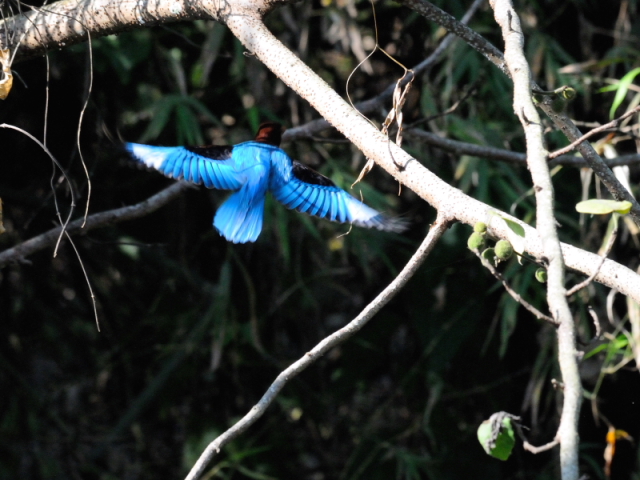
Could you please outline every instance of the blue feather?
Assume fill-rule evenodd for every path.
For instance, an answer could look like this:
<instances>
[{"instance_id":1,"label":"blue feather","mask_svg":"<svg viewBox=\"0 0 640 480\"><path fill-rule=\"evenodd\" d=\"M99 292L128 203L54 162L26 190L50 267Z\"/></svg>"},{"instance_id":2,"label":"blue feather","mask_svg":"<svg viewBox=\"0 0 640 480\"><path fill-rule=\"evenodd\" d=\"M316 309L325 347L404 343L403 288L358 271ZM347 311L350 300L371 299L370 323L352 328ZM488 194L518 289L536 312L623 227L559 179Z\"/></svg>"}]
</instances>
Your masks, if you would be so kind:
<instances>
[{"instance_id":1,"label":"blue feather","mask_svg":"<svg viewBox=\"0 0 640 480\"><path fill-rule=\"evenodd\" d=\"M404 231L408 225L404 220L387 217L354 198L325 177L298 162L293 162L284 151L279 148L280 131L275 124L263 124L255 140L232 146L179 147L157 147L126 142L125 147L134 159L170 177L204 185L209 188L235 191L219 208L214 218L213 225L223 237L234 243L255 242L262 229L266 192L270 191L276 199L289 208L340 223L349 222L358 226L396 232Z\"/></svg>"}]
</instances>

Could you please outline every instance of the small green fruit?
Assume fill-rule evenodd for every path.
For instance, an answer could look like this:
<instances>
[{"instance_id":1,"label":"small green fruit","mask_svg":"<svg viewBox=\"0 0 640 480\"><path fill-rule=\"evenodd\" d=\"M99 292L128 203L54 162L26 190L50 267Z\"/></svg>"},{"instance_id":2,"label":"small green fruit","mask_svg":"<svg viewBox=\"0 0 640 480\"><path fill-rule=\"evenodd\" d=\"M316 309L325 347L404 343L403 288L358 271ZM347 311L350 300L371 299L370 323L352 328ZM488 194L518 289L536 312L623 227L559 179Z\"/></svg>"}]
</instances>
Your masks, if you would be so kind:
<instances>
[{"instance_id":1,"label":"small green fruit","mask_svg":"<svg viewBox=\"0 0 640 480\"><path fill-rule=\"evenodd\" d=\"M479 233L475 232L473 232L468 239L468 240L467 244L469 249L473 251L481 249L485 244L485 239L483 235Z\"/></svg>"},{"instance_id":2,"label":"small green fruit","mask_svg":"<svg viewBox=\"0 0 640 480\"><path fill-rule=\"evenodd\" d=\"M562 95L565 99L570 101L574 99L575 98L577 94L576 90L570 87L566 87L562 92Z\"/></svg>"},{"instance_id":3,"label":"small green fruit","mask_svg":"<svg viewBox=\"0 0 640 480\"><path fill-rule=\"evenodd\" d=\"M547 273L546 269L542 268L538 268L535 273L535 277L538 282L542 283L546 283L547 281Z\"/></svg>"},{"instance_id":4,"label":"small green fruit","mask_svg":"<svg viewBox=\"0 0 640 480\"><path fill-rule=\"evenodd\" d=\"M497 258L501 261L506 261L512 256L514 251L513 247L509 241L505 240L501 240L496 243L495 248L495 254Z\"/></svg>"},{"instance_id":5,"label":"small green fruit","mask_svg":"<svg viewBox=\"0 0 640 480\"><path fill-rule=\"evenodd\" d=\"M483 222L477 222L474 226L474 232L476 232L482 234L486 233L487 229L487 225Z\"/></svg>"}]
</instances>

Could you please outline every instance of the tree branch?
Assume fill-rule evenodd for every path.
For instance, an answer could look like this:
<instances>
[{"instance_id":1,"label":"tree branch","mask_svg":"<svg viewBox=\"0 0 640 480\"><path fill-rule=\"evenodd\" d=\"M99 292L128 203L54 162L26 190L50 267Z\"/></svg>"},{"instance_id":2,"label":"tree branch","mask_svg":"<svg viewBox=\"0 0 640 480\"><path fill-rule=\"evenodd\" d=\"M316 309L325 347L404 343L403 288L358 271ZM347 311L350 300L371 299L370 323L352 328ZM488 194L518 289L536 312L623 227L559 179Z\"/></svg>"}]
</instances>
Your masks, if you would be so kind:
<instances>
[{"instance_id":1,"label":"tree branch","mask_svg":"<svg viewBox=\"0 0 640 480\"><path fill-rule=\"evenodd\" d=\"M98 213L88 216L84 227L82 218L69 223L65 229L68 234L83 233L90 230L145 216L157 210L193 186L185 182L177 182L158 193L138 204ZM24 261L25 257L33 254L55 243L63 228L57 227L21 243L0 253L0 269L10 263Z\"/></svg>"},{"instance_id":2,"label":"tree branch","mask_svg":"<svg viewBox=\"0 0 640 480\"><path fill-rule=\"evenodd\" d=\"M505 66L504 56L495 46L467 26L460 23L453 17L425 0L399 0L399 2L413 9L427 18L441 25L449 31L457 34L471 46L497 66L502 72L511 78L511 74ZM636 224L640 227L640 204L620 182L589 142L584 141L576 147L589 166L598 176L615 199L620 201L625 200L631 202L632 206L630 214ZM551 105L552 97L545 97L544 101L538 105L572 143L583 135L565 113L555 113ZM531 78L530 89L541 90Z\"/></svg>"},{"instance_id":3,"label":"tree branch","mask_svg":"<svg viewBox=\"0 0 640 480\"><path fill-rule=\"evenodd\" d=\"M499 220L495 210L487 205L472 198L443 181L383 135L347 103L324 81L266 29L259 16L240 8L241 14L226 17L227 25L249 50L284 82L306 100L325 118L363 152L367 158L371 158L390 174L440 211L446 212L447 216L470 225L481 221L487 223L491 236L508 240L509 233L507 224ZM607 259L596 277L596 281L617 289L624 294L640 300L640 277L629 269ZM598 256L569 245L562 245L566 265L588 276L592 274L599 258ZM540 238L534 228L501 211L500 217L509 219L521 225L525 233L525 251L541 262L545 257ZM399 169L394 161L405 167Z\"/></svg>"},{"instance_id":4,"label":"tree branch","mask_svg":"<svg viewBox=\"0 0 640 480\"><path fill-rule=\"evenodd\" d=\"M90 27L94 38L115 28L122 31L138 21L145 25L208 16L224 20L249 49L269 68L295 91L310 102L320 113L343 133L370 158L432 205L444 208L460 221L471 225L490 218L494 210L445 183L382 135L356 112L333 90L283 45L262 25L261 15L279 2L275 0L256 1L228 0L222 5L218 0L205 0L189 3L189 12L180 9L183 3L176 4L177 14L167 10L165 5L146 3L142 14L138 3L131 0L105 3L101 0L64 0L55 3L38 15L38 24L31 24L21 15L9 18L0 28L0 36L6 26L11 33L14 24L18 27L17 33L25 33L21 48L22 56L34 55L44 47L66 45L78 40L75 30L80 24L63 12L75 9L87 15L100 9ZM640 277L629 269L608 259L594 280L616 289L640 302ZM589 276L600 257L571 246L563 245L566 266ZM532 228L521 223L526 233L526 252L539 259L544 256L538 236ZM489 58L494 57L499 66L502 54L483 38L461 23L461 32L470 32L480 48L487 50ZM495 223L489 233L498 238L508 238L506 227ZM407 167L400 172L393 162L394 158ZM517 219L501 213L502 218L510 218L519 223ZM48 29L47 22L59 24ZM407 5L421 0L407 0ZM124 23L116 26L122 16Z\"/></svg>"},{"instance_id":5,"label":"tree branch","mask_svg":"<svg viewBox=\"0 0 640 480\"><path fill-rule=\"evenodd\" d=\"M492 264L492 263L483 257L479 250L475 249L474 252L483 265L496 279L502 283L503 287L512 298L530 312L539 320L543 320L548 322L555 326L558 325L557 321L551 317L543 313L535 307L525 300L524 300L520 294L513 290L504 277Z\"/></svg>"},{"instance_id":6,"label":"tree branch","mask_svg":"<svg viewBox=\"0 0 640 480\"><path fill-rule=\"evenodd\" d=\"M548 155L548 159L553 159L562 155L570 152L576 148L580 144L592 136L603 131L616 127L625 119L639 112L640 112L640 106L637 106L616 119L598 127L594 128L580 137L569 145L553 152Z\"/></svg>"},{"instance_id":7,"label":"tree branch","mask_svg":"<svg viewBox=\"0 0 640 480\"><path fill-rule=\"evenodd\" d=\"M305 355L279 374L260 400L243 418L209 444L189 473L185 480L196 480L201 476L209 463L222 447L238 436L259 419L289 381L317 360L332 348L342 343L359 331L365 324L403 288L427 257L437 242L450 225L450 220L443 215L439 214L435 222L431 227L428 234L418 249L395 279L355 318L347 325L324 339Z\"/></svg>"},{"instance_id":8,"label":"tree branch","mask_svg":"<svg viewBox=\"0 0 640 480\"><path fill-rule=\"evenodd\" d=\"M524 127L527 149L527 161L533 182L536 200L536 223L543 245L544 254L548 263L547 298L549 309L558 324L558 357L564 385L564 401L557 438L560 442L560 465L562 480L578 480L579 475L578 460L578 419L582 396L582 390L578 371L577 354L575 340L575 326L567 300L565 286L565 269L560 242L558 238L554 213L554 197L553 186L547 162L547 152L544 146L543 130L537 110L532 101L531 87L532 83L531 72L524 54L524 38L519 18L510 0L490 0L495 16L496 22L501 26L505 47L505 59L514 84L514 110Z\"/></svg>"},{"instance_id":9,"label":"tree branch","mask_svg":"<svg viewBox=\"0 0 640 480\"><path fill-rule=\"evenodd\" d=\"M32 7L31 11L10 17L0 22L0 48L19 49L15 59L20 60L45 53L50 50L56 50L86 41L88 37L87 32L94 38L128 30L132 27L151 26L179 21L203 19L211 19L218 20L231 14L233 6L240 1L200 0L172 0L168 2L142 2L138 0L121 0L114 2L107 0L62 0L43 7ZM273 9L277 4L290 2L287 0L263 0L252 4L254 11L263 16Z\"/></svg>"},{"instance_id":10,"label":"tree branch","mask_svg":"<svg viewBox=\"0 0 640 480\"><path fill-rule=\"evenodd\" d=\"M495 160L502 161L522 166L526 166L526 154L484 145L478 145L442 137L434 133L415 128L411 128L403 131L405 136L407 137L458 155L470 155ZM570 155L555 156L553 160L547 163L550 167L558 165L577 167L588 167L587 162L583 158ZM602 159L610 167L625 165L634 165L640 163L640 154L630 154L608 159Z\"/></svg>"}]
</instances>

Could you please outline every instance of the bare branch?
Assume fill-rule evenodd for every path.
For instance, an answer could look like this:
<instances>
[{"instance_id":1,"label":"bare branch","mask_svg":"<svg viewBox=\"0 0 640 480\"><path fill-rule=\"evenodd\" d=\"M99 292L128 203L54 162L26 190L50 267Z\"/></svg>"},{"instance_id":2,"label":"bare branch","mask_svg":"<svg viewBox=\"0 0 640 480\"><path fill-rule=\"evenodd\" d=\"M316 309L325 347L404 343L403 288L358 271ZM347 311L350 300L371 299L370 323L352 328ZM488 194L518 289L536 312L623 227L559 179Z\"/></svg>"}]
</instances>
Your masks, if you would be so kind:
<instances>
[{"instance_id":1,"label":"bare branch","mask_svg":"<svg viewBox=\"0 0 640 480\"><path fill-rule=\"evenodd\" d=\"M185 20L207 12L225 18L229 27L260 60L295 91L308 101L367 155L428 202L455 214L450 216L470 225L487 218L490 207L467 196L443 182L402 150L398 149L359 117L332 89L270 34L262 24L261 15L274 5L275 1L251 2L228 1L222 4L213 0L205 0L190 5L188 10L181 10L180 14L167 13L164 4L147 4L143 13L128 0L123 1L133 8L126 10L126 22L142 21L159 23L175 19L176 15ZM21 15L6 20L14 23L28 33L25 37L32 38L20 48L32 55L42 45L36 41L41 32L47 39L54 35L58 42L67 42L64 31L71 35L78 24L73 19L57 13L56 9L82 9L81 2L65 0L47 7L54 13L42 12L37 24L26 23ZM640 302L640 276L615 262L606 260L595 280L616 289ZM101 2L99 12L95 12L97 0L87 0L84 10L94 23L88 25L94 38L119 22L125 8L112 13ZM563 249L567 266L590 276L594 270L594 257L598 261L600 257L564 244ZM539 259L544 256L537 233L523 223L527 236L526 252ZM488 42L461 23L460 32L469 32L474 36L477 47L491 58L492 54L501 56L500 52ZM491 233L496 238L508 238L500 225L493 225ZM56 25L55 32L44 32L47 20ZM408 167L399 173L391 158ZM180 3L175 6L176 12L184 5ZM109 3L114 9L121 3Z\"/></svg>"},{"instance_id":2,"label":"bare branch","mask_svg":"<svg viewBox=\"0 0 640 480\"><path fill-rule=\"evenodd\" d=\"M523 166L526 166L526 154L484 145L478 145L442 137L434 133L414 128L404 130L405 136L424 143L458 155L469 155L501 161ZM577 167L587 167L588 165L583 158L569 155L562 155L556 157L548 163L550 167L557 165ZM630 154L608 159L602 159L610 167L625 165L632 165L640 163L640 154Z\"/></svg>"},{"instance_id":3,"label":"bare branch","mask_svg":"<svg viewBox=\"0 0 640 480\"><path fill-rule=\"evenodd\" d=\"M483 37L445 12L434 6L426 0L398 0L403 4L415 10L431 20L439 24L451 32L455 33L488 59L510 78L512 74L506 69L504 57L498 49ZM632 206L630 214L636 224L640 227L640 204L620 182L589 142L583 141L577 147L583 158L598 176L615 199L620 201L625 200L631 202ZM582 136L579 130L565 113L556 113L551 106L552 97L545 97L544 101L538 105L571 142ZM542 91L530 77L530 88Z\"/></svg>"},{"instance_id":4,"label":"bare branch","mask_svg":"<svg viewBox=\"0 0 640 480\"><path fill-rule=\"evenodd\" d=\"M546 444L539 446L535 446L525 440L523 442L523 448L531 453L536 454L544 452L550 450L555 447L561 442L557 438Z\"/></svg>"},{"instance_id":5,"label":"bare branch","mask_svg":"<svg viewBox=\"0 0 640 480\"><path fill-rule=\"evenodd\" d=\"M574 141L570 145L548 154L548 159L553 159L561 155L568 153L576 148L580 144L592 136L606 130L616 127L625 119L639 112L640 112L640 107L639 105L618 118L612 121L593 129Z\"/></svg>"},{"instance_id":6,"label":"bare branch","mask_svg":"<svg viewBox=\"0 0 640 480\"><path fill-rule=\"evenodd\" d=\"M19 42L19 49L15 61L42 54L47 51L56 50L86 41L90 32L93 39L103 36L128 30L133 26L151 26L179 21L203 19L212 19L220 21L231 13L234 1L206 0L173 0L169 2L141 2L137 0L120 0L116 2L101 0L62 0L46 6L0 21L0 48L16 49ZM264 0L252 3L252 10L263 16L280 3L288 3L288 0Z\"/></svg>"},{"instance_id":7,"label":"bare branch","mask_svg":"<svg viewBox=\"0 0 640 480\"><path fill-rule=\"evenodd\" d=\"M257 404L239 421L209 444L189 473L185 480L196 480L203 474L206 467L222 447L238 436L259 419L289 381L317 360L332 348L345 341L356 333L384 306L403 288L427 257L441 237L450 225L450 220L443 215L439 214L426 237L418 249L395 279L355 318L347 325L324 339L297 361L280 373Z\"/></svg>"},{"instance_id":8,"label":"bare branch","mask_svg":"<svg viewBox=\"0 0 640 480\"><path fill-rule=\"evenodd\" d=\"M547 321L555 326L559 325L557 321L551 317L543 313L524 299L523 299L521 295L511 288L504 277L488 260L484 258L478 250L473 251L483 264L496 279L500 281L507 292L513 299L534 315L537 319Z\"/></svg>"},{"instance_id":9,"label":"bare branch","mask_svg":"<svg viewBox=\"0 0 640 480\"><path fill-rule=\"evenodd\" d=\"M597 275L605 260L608 256L617 237L618 230L617 221L616 226L612 231L607 242L607 244L599 262L595 270L588 278L581 282L575 285L569 290L566 292L566 296L569 297L590 284Z\"/></svg>"},{"instance_id":10,"label":"bare branch","mask_svg":"<svg viewBox=\"0 0 640 480\"><path fill-rule=\"evenodd\" d=\"M547 152L545 148L542 125L531 95L532 78L530 69L524 54L524 38L519 18L510 0L490 0L496 21L500 25L505 45L505 59L514 84L514 109L524 127L527 149L527 163L532 177L536 201L536 223L543 245L543 249L548 262L547 299L549 308L558 324L558 357L564 385L564 401L557 438L560 442L560 467L562 480L578 480L579 475L578 456L578 419L582 397L582 391L578 369L575 340L576 336L575 326L567 300L565 286L565 269L560 242L558 238L554 210L554 197L553 186L547 162Z\"/></svg>"},{"instance_id":11,"label":"bare branch","mask_svg":"<svg viewBox=\"0 0 640 480\"><path fill-rule=\"evenodd\" d=\"M506 223L499 220L495 209L470 197L443 181L406 152L390 141L356 112L312 70L269 32L262 22L260 17L249 10L239 10L243 14L228 16L227 25L246 47L250 51L292 89L305 99L325 118L329 121L369 158L373 158L382 168L439 210L446 212L449 217L470 225L481 221L488 224L489 234L496 238L507 239L511 233ZM614 288L640 301L640 276L631 270L611 260L606 260L595 280ZM599 258L598 256L569 245L562 245L563 253L567 266L588 275L592 274ZM501 211L499 217L509 219L519 224L525 232L525 251L540 261L545 257L540 238L534 228ZM401 172L395 165L394 160L406 166Z\"/></svg>"},{"instance_id":12,"label":"bare branch","mask_svg":"<svg viewBox=\"0 0 640 480\"><path fill-rule=\"evenodd\" d=\"M69 234L73 234L90 230L145 216L153 212L163 206L183 192L193 187L185 182L179 182L173 184L165 189L142 202L134 205L98 213L88 216L84 228L82 218L69 223L64 230ZM62 227L57 227L23 242L0 253L0 269L9 263L23 261L26 257L55 243L62 231Z\"/></svg>"}]
</instances>

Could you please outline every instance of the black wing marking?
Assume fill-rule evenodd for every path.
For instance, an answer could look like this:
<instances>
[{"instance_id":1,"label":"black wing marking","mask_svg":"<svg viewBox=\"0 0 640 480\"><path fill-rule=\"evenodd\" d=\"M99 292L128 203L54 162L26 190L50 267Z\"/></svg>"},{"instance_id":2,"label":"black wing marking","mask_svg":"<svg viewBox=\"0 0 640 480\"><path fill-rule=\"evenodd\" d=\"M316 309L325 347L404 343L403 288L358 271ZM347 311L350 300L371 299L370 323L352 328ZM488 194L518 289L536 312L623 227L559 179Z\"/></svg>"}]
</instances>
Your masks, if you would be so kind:
<instances>
[{"instance_id":1,"label":"black wing marking","mask_svg":"<svg viewBox=\"0 0 640 480\"><path fill-rule=\"evenodd\" d=\"M293 167L292 172L294 176L299 180L305 183L310 184L328 187L336 187L335 183L328 178L303 164L293 160Z\"/></svg>"},{"instance_id":2,"label":"black wing marking","mask_svg":"<svg viewBox=\"0 0 640 480\"><path fill-rule=\"evenodd\" d=\"M216 145L208 145L204 146L185 146L184 148L189 151L198 155L208 158L212 160L226 160L230 158L232 154L233 146L226 145L222 146Z\"/></svg>"}]
</instances>

